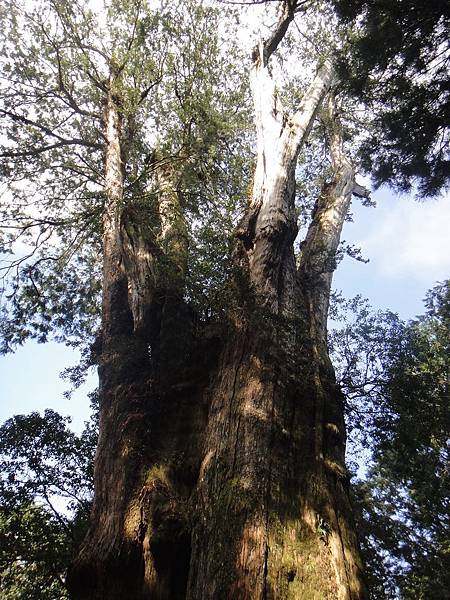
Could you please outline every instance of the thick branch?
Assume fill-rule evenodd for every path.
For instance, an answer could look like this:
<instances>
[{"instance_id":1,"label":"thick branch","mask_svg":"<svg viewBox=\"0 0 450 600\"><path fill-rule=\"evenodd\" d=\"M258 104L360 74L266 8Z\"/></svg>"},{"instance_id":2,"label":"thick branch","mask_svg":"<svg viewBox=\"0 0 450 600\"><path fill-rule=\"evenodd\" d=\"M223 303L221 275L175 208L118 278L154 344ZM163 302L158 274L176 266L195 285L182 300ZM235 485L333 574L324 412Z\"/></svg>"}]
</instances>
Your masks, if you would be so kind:
<instances>
[{"instance_id":1,"label":"thick branch","mask_svg":"<svg viewBox=\"0 0 450 600\"><path fill-rule=\"evenodd\" d=\"M302 250L299 267L299 274L310 301L315 316L317 333L325 343L329 297L333 272L336 266L336 254L345 220L353 194L368 196L368 191L355 182L355 169L344 148L344 141L343 130L336 107L336 101L333 93L331 93L321 119L325 126L333 173L331 182L325 183L316 204L313 216Z\"/></svg>"},{"instance_id":2,"label":"thick branch","mask_svg":"<svg viewBox=\"0 0 450 600\"><path fill-rule=\"evenodd\" d=\"M264 66L267 64L271 56L276 50L283 39L287 31L290 24L293 20L300 7L306 4L310 0L284 0L279 20L268 38L261 43L255 46L252 52L252 59L254 63L261 61Z\"/></svg>"},{"instance_id":3,"label":"thick branch","mask_svg":"<svg viewBox=\"0 0 450 600\"><path fill-rule=\"evenodd\" d=\"M259 294L262 302L272 310L290 313L295 303L295 268L293 252L293 243L298 231L295 207L295 169L298 155L309 134L320 107L335 78L334 70L330 60L325 60L321 65L295 113L291 118L287 118L281 106L269 68L264 60L254 61L251 78L257 133L257 155L252 198L248 212L237 233L244 243L247 254L251 280ZM276 47L285 32L297 4L284 5L284 13L276 30L268 42L268 48Z\"/></svg>"},{"instance_id":4,"label":"thick branch","mask_svg":"<svg viewBox=\"0 0 450 600\"><path fill-rule=\"evenodd\" d=\"M292 117L289 121L287 130L289 135L293 138L291 144L295 154L295 158L297 157L310 132L316 116L320 109L324 98L334 83L336 78L336 74L331 60L328 57L319 67L315 76L307 91L304 95L298 108Z\"/></svg>"},{"instance_id":5,"label":"thick branch","mask_svg":"<svg viewBox=\"0 0 450 600\"><path fill-rule=\"evenodd\" d=\"M134 331L148 335L149 331L150 313L158 279L158 249L155 242L153 231L148 222L148 214L139 206L129 205L124 211L122 217L122 227L121 232L123 259L128 281L128 301L133 317Z\"/></svg>"},{"instance_id":6,"label":"thick branch","mask_svg":"<svg viewBox=\"0 0 450 600\"><path fill-rule=\"evenodd\" d=\"M370 196L370 190L369 190L360 184L355 181L355 183L353 189L353 195L358 196L356 197L361 198L368 199Z\"/></svg>"},{"instance_id":7,"label":"thick branch","mask_svg":"<svg viewBox=\"0 0 450 600\"><path fill-rule=\"evenodd\" d=\"M121 221L123 207L124 175L121 146L121 118L117 104L111 91L108 96L105 111L105 136L107 140L105 158L105 201L103 215L103 282L102 319L104 350L108 350L109 343L122 331L128 306L127 297L127 285L122 260Z\"/></svg>"}]
</instances>

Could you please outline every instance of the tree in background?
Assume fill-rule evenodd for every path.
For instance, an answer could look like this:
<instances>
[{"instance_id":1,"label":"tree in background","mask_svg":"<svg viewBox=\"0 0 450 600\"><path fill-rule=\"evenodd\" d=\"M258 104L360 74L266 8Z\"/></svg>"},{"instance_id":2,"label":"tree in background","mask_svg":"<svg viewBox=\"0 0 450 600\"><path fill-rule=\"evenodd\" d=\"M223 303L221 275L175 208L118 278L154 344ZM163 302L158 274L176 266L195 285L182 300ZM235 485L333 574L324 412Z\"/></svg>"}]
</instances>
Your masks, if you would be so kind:
<instances>
[{"instance_id":1,"label":"tree in background","mask_svg":"<svg viewBox=\"0 0 450 600\"><path fill-rule=\"evenodd\" d=\"M66 598L65 576L69 564L78 550L88 526L93 484L93 462L96 443L96 428L90 423L79 437L68 430L67 421L51 410L46 410L43 416L33 413L27 416L17 416L4 423L0 429L0 460L2 475L0 482L0 588L2 598L10 600L25 600L31 598L49 600Z\"/></svg>"},{"instance_id":2,"label":"tree in background","mask_svg":"<svg viewBox=\"0 0 450 600\"><path fill-rule=\"evenodd\" d=\"M450 57L450 14L447 1L441 0L428 1L388 0L332 0L333 4L343 19L349 23L348 50L341 62L342 75L349 89L373 109L374 118L370 135L362 147L362 165L373 177L376 185L388 182L401 191L409 191L414 181L419 183L419 196L433 196L447 188L449 175L449 130L450 114L448 73Z\"/></svg>"},{"instance_id":3,"label":"tree in background","mask_svg":"<svg viewBox=\"0 0 450 600\"><path fill-rule=\"evenodd\" d=\"M358 508L358 521L372 597L376 599L395 598L439 599L448 597L449 581L449 475L448 471L450 422L449 397L450 281L435 286L426 296L426 315L405 323L389 312L374 314L358 299L352 303L350 321L332 335L333 354L348 404L348 424L359 449L364 448L365 460L370 468L354 487Z\"/></svg>"}]
</instances>

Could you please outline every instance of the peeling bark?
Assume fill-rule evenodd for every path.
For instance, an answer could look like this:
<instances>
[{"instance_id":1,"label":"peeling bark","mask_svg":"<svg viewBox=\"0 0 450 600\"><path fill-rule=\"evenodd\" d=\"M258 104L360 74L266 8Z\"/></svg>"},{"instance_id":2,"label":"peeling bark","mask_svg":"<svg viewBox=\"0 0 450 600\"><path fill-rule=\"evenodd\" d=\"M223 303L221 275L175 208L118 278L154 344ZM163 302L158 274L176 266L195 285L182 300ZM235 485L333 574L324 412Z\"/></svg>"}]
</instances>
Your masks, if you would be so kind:
<instances>
[{"instance_id":1,"label":"peeling bark","mask_svg":"<svg viewBox=\"0 0 450 600\"><path fill-rule=\"evenodd\" d=\"M369 192L356 182L354 165L345 153L342 126L339 119L335 96L331 93L322 115L322 119L325 127L332 168L332 181L325 183L314 208L313 217L304 242L299 265L300 280L308 282L308 302L311 306L310 311L316 322L315 327L322 344L326 344L326 327L332 275L336 267L336 255L344 223L354 194L363 197L369 197Z\"/></svg>"}]
</instances>

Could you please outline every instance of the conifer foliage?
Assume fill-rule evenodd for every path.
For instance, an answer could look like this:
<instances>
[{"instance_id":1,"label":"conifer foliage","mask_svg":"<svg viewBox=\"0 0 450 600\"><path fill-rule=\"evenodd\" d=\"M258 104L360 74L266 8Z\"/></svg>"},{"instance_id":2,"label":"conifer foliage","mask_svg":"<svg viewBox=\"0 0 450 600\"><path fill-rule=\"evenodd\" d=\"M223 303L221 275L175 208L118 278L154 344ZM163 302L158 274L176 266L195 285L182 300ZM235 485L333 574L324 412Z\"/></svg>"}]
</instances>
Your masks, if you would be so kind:
<instances>
[{"instance_id":1,"label":"conifer foliage","mask_svg":"<svg viewBox=\"0 0 450 600\"><path fill-rule=\"evenodd\" d=\"M450 174L449 136L450 108L449 98L450 34L450 11L446 0L421 1L395 0L331 0L341 17L349 24L348 53L341 59L341 71L349 89L371 107L375 116L370 136L362 148L363 164L377 185L388 182L402 191L409 191L413 182L417 182L419 197L433 196L447 188Z\"/></svg>"}]
</instances>

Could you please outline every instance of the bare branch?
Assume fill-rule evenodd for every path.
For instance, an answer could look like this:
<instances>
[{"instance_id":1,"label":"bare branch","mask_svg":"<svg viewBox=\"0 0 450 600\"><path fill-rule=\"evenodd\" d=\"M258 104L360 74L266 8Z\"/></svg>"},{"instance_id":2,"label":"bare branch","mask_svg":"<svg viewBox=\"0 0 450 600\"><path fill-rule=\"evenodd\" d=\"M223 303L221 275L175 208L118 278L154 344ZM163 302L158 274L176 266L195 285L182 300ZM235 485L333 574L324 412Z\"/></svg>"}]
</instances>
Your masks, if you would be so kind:
<instances>
[{"instance_id":1,"label":"bare branch","mask_svg":"<svg viewBox=\"0 0 450 600\"><path fill-rule=\"evenodd\" d=\"M369 190L360 184L356 182L354 184L352 194L360 198L366 198L366 199L370 197L370 190Z\"/></svg>"}]
</instances>

